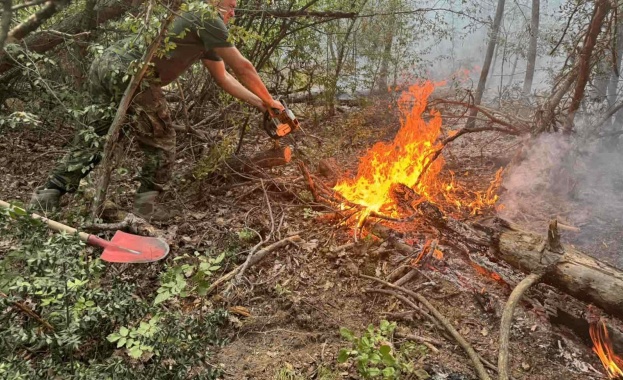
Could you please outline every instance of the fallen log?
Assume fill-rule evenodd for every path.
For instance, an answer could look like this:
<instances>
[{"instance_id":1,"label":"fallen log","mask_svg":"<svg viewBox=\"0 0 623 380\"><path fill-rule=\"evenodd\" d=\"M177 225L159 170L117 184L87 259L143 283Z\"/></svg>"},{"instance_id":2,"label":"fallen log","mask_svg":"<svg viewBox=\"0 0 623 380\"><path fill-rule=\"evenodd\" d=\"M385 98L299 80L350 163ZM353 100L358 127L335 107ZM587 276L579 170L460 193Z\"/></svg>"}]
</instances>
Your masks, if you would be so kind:
<instances>
[{"instance_id":1,"label":"fallen log","mask_svg":"<svg viewBox=\"0 0 623 380\"><path fill-rule=\"evenodd\" d=\"M442 234L441 238L447 244L456 246L486 255L493 261L503 261L527 274L539 273L551 267L540 281L580 300L594 305L615 316L623 317L623 273L615 268L587 255L568 245L549 246L547 237L523 230L513 223L496 217L473 223L463 223L445 215L435 206L426 201L417 206L419 212Z\"/></svg>"},{"instance_id":2,"label":"fallen log","mask_svg":"<svg viewBox=\"0 0 623 380\"><path fill-rule=\"evenodd\" d=\"M243 173L248 174L257 173L260 169L264 169L288 164L291 160L292 156L292 152L290 147L286 146L284 147L276 147L266 151L261 152L249 158L234 155L226 161L225 166L235 173Z\"/></svg>"}]
</instances>

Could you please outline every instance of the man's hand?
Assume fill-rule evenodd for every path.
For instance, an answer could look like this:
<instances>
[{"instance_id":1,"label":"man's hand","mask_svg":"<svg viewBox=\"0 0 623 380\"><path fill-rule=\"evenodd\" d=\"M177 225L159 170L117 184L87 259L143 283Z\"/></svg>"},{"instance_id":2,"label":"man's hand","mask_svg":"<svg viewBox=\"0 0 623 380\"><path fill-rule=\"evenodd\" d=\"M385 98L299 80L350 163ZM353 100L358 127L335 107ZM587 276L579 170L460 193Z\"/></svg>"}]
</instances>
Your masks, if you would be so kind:
<instances>
[{"instance_id":1,"label":"man's hand","mask_svg":"<svg viewBox=\"0 0 623 380\"><path fill-rule=\"evenodd\" d=\"M266 104L265 105L265 106L271 117L275 117L280 113L284 111L285 109L284 105L280 102L274 99L271 99L270 103Z\"/></svg>"}]
</instances>

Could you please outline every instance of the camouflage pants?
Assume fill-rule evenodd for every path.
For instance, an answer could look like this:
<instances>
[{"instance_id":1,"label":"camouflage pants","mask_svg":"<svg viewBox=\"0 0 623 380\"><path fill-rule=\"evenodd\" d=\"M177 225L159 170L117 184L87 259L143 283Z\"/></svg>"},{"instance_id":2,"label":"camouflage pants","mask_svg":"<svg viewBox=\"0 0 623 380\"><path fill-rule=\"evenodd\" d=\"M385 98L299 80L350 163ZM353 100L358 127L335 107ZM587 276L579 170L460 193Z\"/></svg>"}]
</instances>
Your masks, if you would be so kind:
<instances>
[{"instance_id":1,"label":"camouflage pants","mask_svg":"<svg viewBox=\"0 0 623 380\"><path fill-rule=\"evenodd\" d=\"M161 88L144 80L133 99L127 114L128 125L124 127L122 134L132 134L145 154L145 160L141 171L139 192L161 189L170 179L174 163L175 155L176 134L172 126L169 108ZM102 110L112 103L115 108L119 104L130 78L125 78L129 61L113 51L105 51L103 55L94 61L89 71L89 91L95 106L87 109L84 116L83 123L86 128L93 127L93 132L99 136L106 136L115 115L109 111L106 115ZM77 190L80 180L84 177L100 162L102 157L103 143L97 139L88 138L84 128L76 134L70 151L52 172L46 187L63 189L69 193Z\"/></svg>"}]
</instances>

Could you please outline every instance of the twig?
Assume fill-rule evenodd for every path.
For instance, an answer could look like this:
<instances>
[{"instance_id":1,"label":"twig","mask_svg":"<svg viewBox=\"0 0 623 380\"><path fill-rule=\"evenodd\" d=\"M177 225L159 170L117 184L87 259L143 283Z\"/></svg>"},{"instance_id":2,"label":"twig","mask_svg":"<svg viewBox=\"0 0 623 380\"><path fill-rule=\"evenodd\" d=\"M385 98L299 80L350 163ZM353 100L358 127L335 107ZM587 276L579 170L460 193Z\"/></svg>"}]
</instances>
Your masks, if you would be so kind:
<instances>
[{"instance_id":1,"label":"twig","mask_svg":"<svg viewBox=\"0 0 623 380\"><path fill-rule=\"evenodd\" d=\"M539 281L543 274L533 273L523 279L515 288L510 295L503 312L500 329L499 351L498 362L499 380L509 380L508 367L508 356L510 337L510 331L514 310L517 304L527 289L535 283Z\"/></svg>"},{"instance_id":2,"label":"twig","mask_svg":"<svg viewBox=\"0 0 623 380\"><path fill-rule=\"evenodd\" d=\"M444 343L440 341L432 338L423 337L418 335L412 334L405 334L398 332L397 332L393 335L399 338L411 340L419 342L426 342L440 346Z\"/></svg>"},{"instance_id":3,"label":"twig","mask_svg":"<svg viewBox=\"0 0 623 380\"><path fill-rule=\"evenodd\" d=\"M428 313L412 301L406 297L401 295L396 292L391 290L381 289L365 289L365 293L376 293L388 295L392 296L402 301L404 304L409 306L423 316L429 319L435 326L442 327L437 319L433 316Z\"/></svg>"},{"instance_id":4,"label":"twig","mask_svg":"<svg viewBox=\"0 0 623 380\"><path fill-rule=\"evenodd\" d=\"M271 206L270 201L267 194L263 179L260 179L262 189L263 189L265 199L269 213L271 221L271 229L268 235L265 239L260 238L260 242L252 249L247 258L245 262L240 268L236 276L234 284L240 282L246 270L250 264L249 264L253 259L255 252L261 245L265 243L271 239L274 232L275 224ZM231 286L227 289L231 288Z\"/></svg>"},{"instance_id":5,"label":"twig","mask_svg":"<svg viewBox=\"0 0 623 380\"><path fill-rule=\"evenodd\" d=\"M115 223L95 223L84 226L83 229L91 231L106 231L125 230L132 233L147 236L157 236L156 228L143 219L131 213L127 213L121 222Z\"/></svg>"},{"instance_id":6,"label":"twig","mask_svg":"<svg viewBox=\"0 0 623 380\"><path fill-rule=\"evenodd\" d=\"M297 160L297 164L302 174L306 180L309 188L312 194L314 201L319 202L319 198L315 184L311 177L309 172L305 164L301 160Z\"/></svg>"},{"instance_id":7,"label":"twig","mask_svg":"<svg viewBox=\"0 0 623 380\"><path fill-rule=\"evenodd\" d=\"M42 318L26 305L22 303L15 301L11 301L12 304L23 312L30 317L34 319L42 325L49 331L54 331L54 328L47 321ZM0 292L0 296L8 299L8 295L3 292Z\"/></svg>"},{"instance_id":8,"label":"twig","mask_svg":"<svg viewBox=\"0 0 623 380\"><path fill-rule=\"evenodd\" d=\"M361 277L375 281L389 287L403 292L415 298L419 302L425 306L452 336L464 350L472 361L478 375L481 380L491 380L490 376L488 375L478 354L472 347L459 333L447 319L423 296L400 286L396 286L390 283L377 278L361 274L360 275Z\"/></svg>"},{"instance_id":9,"label":"twig","mask_svg":"<svg viewBox=\"0 0 623 380\"><path fill-rule=\"evenodd\" d=\"M247 260L246 265L247 263L247 268L254 265L260 261L271 252L276 249L284 246L290 243L295 244L303 242L299 235L295 235L287 237L268 246L262 249L255 254L251 256ZM210 293L216 288L223 283L231 279L241 270L242 266L239 266L234 269L215 281L208 289L206 294Z\"/></svg>"}]
</instances>

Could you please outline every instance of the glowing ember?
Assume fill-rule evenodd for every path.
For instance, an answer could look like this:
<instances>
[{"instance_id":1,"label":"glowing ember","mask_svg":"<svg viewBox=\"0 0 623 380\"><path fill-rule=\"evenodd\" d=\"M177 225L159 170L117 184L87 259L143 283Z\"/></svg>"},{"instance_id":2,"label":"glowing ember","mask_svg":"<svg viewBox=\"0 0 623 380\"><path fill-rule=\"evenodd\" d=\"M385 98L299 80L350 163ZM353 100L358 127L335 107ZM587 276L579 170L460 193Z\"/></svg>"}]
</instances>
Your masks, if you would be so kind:
<instances>
[{"instance_id":1,"label":"glowing ember","mask_svg":"<svg viewBox=\"0 0 623 380\"><path fill-rule=\"evenodd\" d=\"M614 353L607 329L605 325L602 321L590 325L589 330L591 338L594 344L593 351L598 355L608 374L611 379L623 379L623 371L620 369L623 368L623 360Z\"/></svg>"},{"instance_id":2,"label":"glowing ember","mask_svg":"<svg viewBox=\"0 0 623 380\"><path fill-rule=\"evenodd\" d=\"M397 104L401 112L401 128L392 142L378 142L360 159L357 174L354 178L342 180L333 188L349 201L362 206L364 210L359 218L360 222L373 212L381 213L393 217L399 217L396 202L392 197L392 189L399 184L412 189L422 199L441 205L449 205L456 210L467 209L472 215L486 207L493 205L497 199L495 193L501 181L501 170L497 173L496 178L486 192L475 193L462 188L455 183L453 177L447 184L437 178L445 162L441 156L431 163L434 153L442 148L439 138L441 133L442 121L440 113L436 110L431 110L424 121L423 116L428 98L434 89L433 83L427 82L423 84L411 86L408 92L403 92Z\"/></svg>"}]
</instances>

